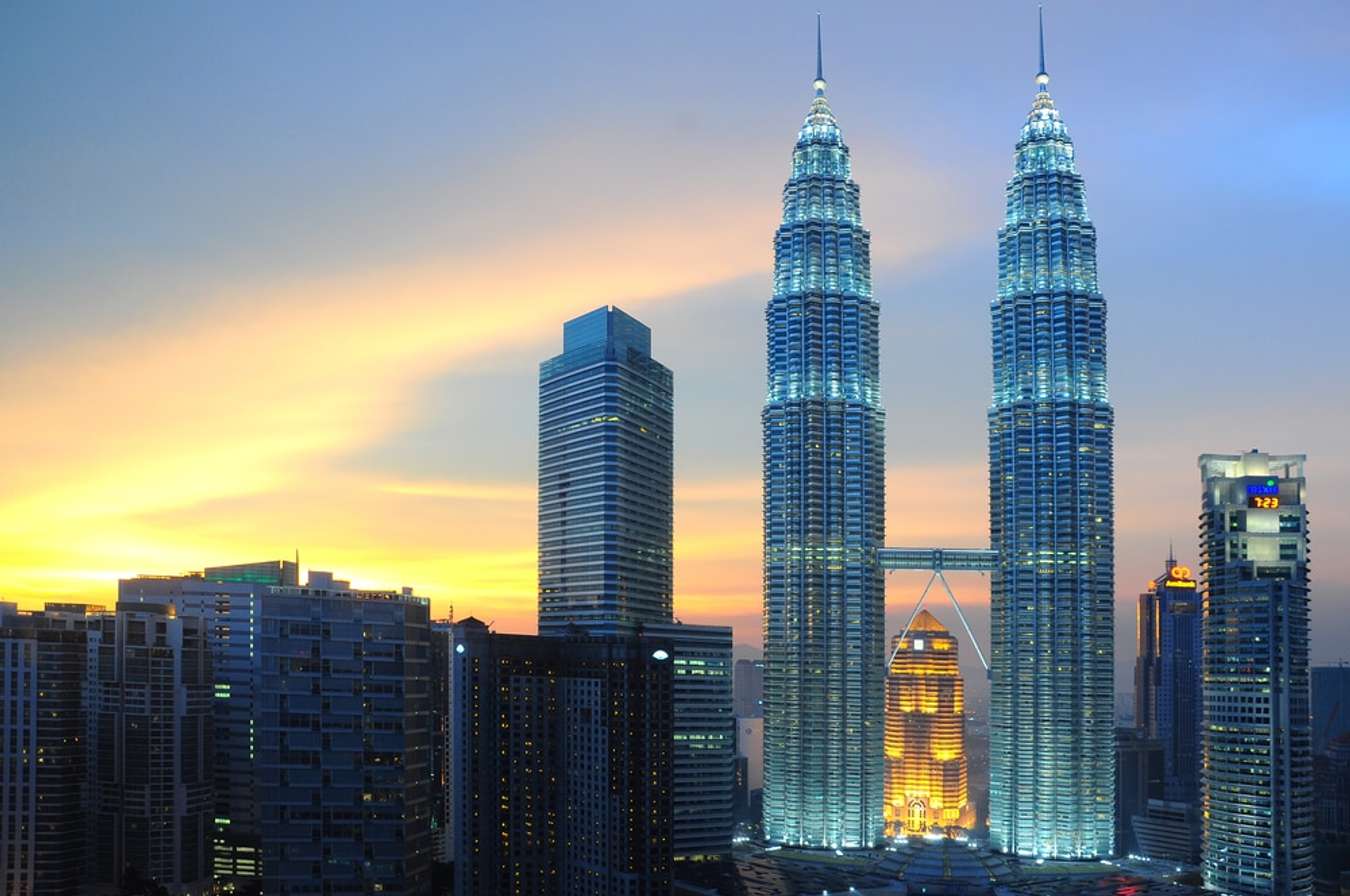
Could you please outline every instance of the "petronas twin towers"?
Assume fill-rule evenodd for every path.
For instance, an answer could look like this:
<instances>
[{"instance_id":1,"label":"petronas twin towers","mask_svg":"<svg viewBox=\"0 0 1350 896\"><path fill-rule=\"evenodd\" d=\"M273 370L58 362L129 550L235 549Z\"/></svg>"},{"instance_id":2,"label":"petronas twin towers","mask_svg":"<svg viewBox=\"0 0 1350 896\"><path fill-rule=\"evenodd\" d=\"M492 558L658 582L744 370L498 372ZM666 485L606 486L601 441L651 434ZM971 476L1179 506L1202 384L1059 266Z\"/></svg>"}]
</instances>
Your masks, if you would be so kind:
<instances>
[{"instance_id":1,"label":"petronas twin towers","mask_svg":"<svg viewBox=\"0 0 1350 896\"><path fill-rule=\"evenodd\" d=\"M879 306L872 297L868 232L861 225L858 185L851 180L849 152L825 95L818 36L816 93L794 149L791 177L784 189L783 218L775 239L774 294L765 313L768 331L768 394L763 412L765 720L763 824L768 840L815 846L869 845L881 836L883 791L884 579L875 554L884 544L884 417L879 394Z\"/></svg>"},{"instance_id":2,"label":"petronas twin towers","mask_svg":"<svg viewBox=\"0 0 1350 896\"><path fill-rule=\"evenodd\" d=\"M1060 858L1102 857L1113 853L1114 768L1112 591L1113 587L1112 412L1106 389L1104 300L1097 290L1094 234L1068 134L1048 92L1043 45L1036 97L1017 145L998 251L998 292L991 305L994 391L988 414L991 547L999 554L992 585L990 840L1007 853ZM876 552L885 546L884 415L879 392L879 307L872 295L869 246L847 148L826 97L817 27L817 71L811 108L799 132L775 242L774 294L766 310L768 389L763 414L765 716L764 720L764 836L772 842L817 847L870 846L883 835L884 581Z\"/></svg>"}]
</instances>

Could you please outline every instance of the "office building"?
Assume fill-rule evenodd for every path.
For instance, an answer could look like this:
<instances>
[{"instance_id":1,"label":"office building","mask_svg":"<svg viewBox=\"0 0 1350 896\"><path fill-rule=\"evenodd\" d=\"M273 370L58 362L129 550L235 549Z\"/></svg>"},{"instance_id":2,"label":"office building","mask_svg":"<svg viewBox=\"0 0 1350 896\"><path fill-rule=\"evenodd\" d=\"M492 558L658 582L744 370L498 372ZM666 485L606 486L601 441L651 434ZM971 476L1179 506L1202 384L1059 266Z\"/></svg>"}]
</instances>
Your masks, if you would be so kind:
<instances>
[{"instance_id":1,"label":"office building","mask_svg":"<svg viewBox=\"0 0 1350 896\"><path fill-rule=\"evenodd\" d=\"M79 633L83 637L85 662L81 677L80 706L84 724L83 738L85 775L80 788L80 802L84 809L83 848L78 850L84 869L98 869L97 809L99 792L97 758L104 754L100 748L99 724L102 687L99 682L100 652L104 631L113 632L113 612L103 607L75 603L47 602L42 611L26 615L40 618L46 627Z\"/></svg>"},{"instance_id":2,"label":"office building","mask_svg":"<svg viewBox=\"0 0 1350 896\"><path fill-rule=\"evenodd\" d=\"M118 582L119 603L171 605L179 615L202 619L209 649L213 683L214 803L212 818L212 873L220 888L227 893L259 883L261 872L261 834L255 778L256 718L256 651L261 596L270 585L295 585L298 574L296 565L286 560L207 568L203 573L178 576L140 576Z\"/></svg>"},{"instance_id":3,"label":"office building","mask_svg":"<svg viewBox=\"0 0 1350 896\"><path fill-rule=\"evenodd\" d=\"M677 861L698 861L729 856L734 820L736 721L732 713L732 667L733 633L730 627L672 624L647 624L641 629L642 637L669 645L671 655L673 707L673 854Z\"/></svg>"},{"instance_id":4,"label":"office building","mask_svg":"<svg viewBox=\"0 0 1350 896\"><path fill-rule=\"evenodd\" d=\"M988 416L991 545L1000 558L991 579L990 840L995 850L1045 858L1101 858L1114 854L1114 609L1112 452L1114 420L1106 383L1106 304L1098 285L1095 229L1087 210L1073 143L1048 88L1043 33L1035 99L1015 148L1014 174L1007 184L1005 220L998 234L998 292L992 303L993 394Z\"/></svg>"},{"instance_id":5,"label":"office building","mask_svg":"<svg viewBox=\"0 0 1350 896\"><path fill-rule=\"evenodd\" d=\"M256 759L262 852L262 891L270 896L299 894L374 893L419 896L431 893L430 631L429 602L406 588L399 591L358 590L326 573L310 571L307 586L268 586L259 606Z\"/></svg>"},{"instance_id":6,"label":"office building","mask_svg":"<svg viewBox=\"0 0 1350 896\"><path fill-rule=\"evenodd\" d=\"M1315 878L1314 889L1317 896L1341 896L1343 885L1350 884L1350 736L1340 736L1314 757L1313 788L1315 795Z\"/></svg>"},{"instance_id":7,"label":"office building","mask_svg":"<svg viewBox=\"0 0 1350 896\"><path fill-rule=\"evenodd\" d=\"M669 893L672 885L673 688L674 674L670 642L633 635L592 636L579 631L552 637L496 634L472 617L452 627L452 790L454 801L455 893L464 896L528 893L540 896L652 896Z\"/></svg>"},{"instance_id":8,"label":"office building","mask_svg":"<svg viewBox=\"0 0 1350 896\"><path fill-rule=\"evenodd\" d=\"M616 307L602 307L565 323L563 353L541 364L539 378L538 519L539 633L555 633L572 624L670 622L672 617L673 457L673 385L671 372L651 357L651 330Z\"/></svg>"},{"instance_id":9,"label":"office building","mask_svg":"<svg viewBox=\"0 0 1350 896\"><path fill-rule=\"evenodd\" d=\"M679 624L673 617L673 379L670 371L651 358L651 330L617 308L603 307L565 323L563 353L541 364L539 411L539 630L542 635L564 635L575 628L600 636L645 635L669 640L674 666L674 848L676 859L701 859L729 854L733 821L735 738L732 704L732 629Z\"/></svg>"},{"instance_id":10,"label":"office building","mask_svg":"<svg viewBox=\"0 0 1350 896\"><path fill-rule=\"evenodd\" d=\"M736 732L732 706L732 667L733 635L731 627L649 623L640 625L597 624L570 629L571 634L582 632L599 637L623 637L633 635L654 640L670 652L673 675L673 854L676 861L698 861L729 856L734 820Z\"/></svg>"},{"instance_id":11,"label":"office building","mask_svg":"<svg viewBox=\"0 0 1350 896\"><path fill-rule=\"evenodd\" d=\"M1309 638L1308 520L1303 455L1271 455L1254 450L1243 455L1204 454L1198 459L1203 485L1200 525L1202 599L1204 616L1202 774L1204 821L1203 871L1206 887L1237 896L1311 893L1313 878L1313 801L1308 642Z\"/></svg>"},{"instance_id":12,"label":"office building","mask_svg":"<svg viewBox=\"0 0 1350 896\"><path fill-rule=\"evenodd\" d=\"M745 792L750 818L755 821L759 821L759 813L752 810L761 803L763 783L763 754L764 746L762 717L737 719L736 747L738 760L744 759Z\"/></svg>"},{"instance_id":13,"label":"office building","mask_svg":"<svg viewBox=\"0 0 1350 896\"><path fill-rule=\"evenodd\" d=\"M879 305L872 297L869 234L862 226L859 186L852 180L850 155L828 101L821 62L818 32L814 98L797 138L774 246L774 288L767 309L767 393L762 415L763 448L765 784L763 798L764 836L773 843L821 847L870 846L883 834L884 582L875 551L884 546L884 420L879 381Z\"/></svg>"},{"instance_id":14,"label":"office building","mask_svg":"<svg viewBox=\"0 0 1350 896\"><path fill-rule=\"evenodd\" d=\"M733 677L733 711L737 718L761 717L763 713L763 660L740 659L735 662Z\"/></svg>"},{"instance_id":15,"label":"office building","mask_svg":"<svg viewBox=\"0 0 1350 896\"><path fill-rule=\"evenodd\" d=\"M1149 584L1149 589L1138 597L1136 624L1136 663L1135 674L1136 704L1135 723L1145 736L1162 744L1164 768L1164 799L1175 802L1198 802L1200 757L1201 699L1201 614L1199 590L1190 570L1169 556L1162 573Z\"/></svg>"},{"instance_id":16,"label":"office building","mask_svg":"<svg viewBox=\"0 0 1350 896\"><path fill-rule=\"evenodd\" d=\"M430 823L434 860L440 862L452 862L451 830L452 816L450 773L450 699L450 643L453 615L453 610L446 620L432 620L430 628L430 721L429 726L431 765L431 806Z\"/></svg>"},{"instance_id":17,"label":"office building","mask_svg":"<svg viewBox=\"0 0 1350 896\"><path fill-rule=\"evenodd\" d=\"M886 804L885 811L887 833L892 836L923 834L933 831L953 834L974 824L975 809L968 799L968 768L964 744L964 682L959 671L957 642L950 632L925 609L914 618L905 637L894 637L886 684L885 761Z\"/></svg>"},{"instance_id":18,"label":"office building","mask_svg":"<svg viewBox=\"0 0 1350 896\"><path fill-rule=\"evenodd\" d=\"M1350 733L1350 664L1342 663L1335 665L1313 667L1311 671L1311 712L1313 728L1312 745L1315 754L1324 753L1334 741Z\"/></svg>"},{"instance_id":19,"label":"office building","mask_svg":"<svg viewBox=\"0 0 1350 896\"><path fill-rule=\"evenodd\" d=\"M1133 844L1121 839L1125 845L1118 847L1124 856L1135 852L1152 860L1173 862L1191 866L1198 864L1201 838L1201 815L1198 803L1149 799L1141 812L1130 816L1128 832L1135 838Z\"/></svg>"},{"instance_id":20,"label":"office building","mask_svg":"<svg viewBox=\"0 0 1350 896\"><path fill-rule=\"evenodd\" d=\"M114 617L103 617L97 672L97 732L94 869L98 893L118 893L127 870L159 883L173 896L206 896L213 891L211 851L214 802L214 748L213 681L207 626L201 617L179 614L174 603L118 603Z\"/></svg>"},{"instance_id":21,"label":"office building","mask_svg":"<svg viewBox=\"0 0 1350 896\"><path fill-rule=\"evenodd\" d=\"M83 705L86 668L86 634L49 627L40 617L0 609L0 892L14 896L77 896L87 891L87 858L81 848L88 838L86 802L86 722Z\"/></svg>"},{"instance_id":22,"label":"office building","mask_svg":"<svg viewBox=\"0 0 1350 896\"><path fill-rule=\"evenodd\" d=\"M762 718L737 719L737 753L748 758L747 774L748 786L751 791L760 790L763 786L763 722Z\"/></svg>"},{"instance_id":23,"label":"office building","mask_svg":"<svg viewBox=\"0 0 1350 896\"><path fill-rule=\"evenodd\" d=\"M1115 839L1118 854L1124 856L1141 853L1134 829L1135 818L1146 814L1150 802L1163 799L1164 762L1162 745L1158 740L1149 738L1143 730L1134 726L1117 727L1115 806Z\"/></svg>"},{"instance_id":24,"label":"office building","mask_svg":"<svg viewBox=\"0 0 1350 896\"><path fill-rule=\"evenodd\" d=\"M735 758L733 810L733 817L737 823L750 821L750 801L748 757L738 754Z\"/></svg>"}]
</instances>

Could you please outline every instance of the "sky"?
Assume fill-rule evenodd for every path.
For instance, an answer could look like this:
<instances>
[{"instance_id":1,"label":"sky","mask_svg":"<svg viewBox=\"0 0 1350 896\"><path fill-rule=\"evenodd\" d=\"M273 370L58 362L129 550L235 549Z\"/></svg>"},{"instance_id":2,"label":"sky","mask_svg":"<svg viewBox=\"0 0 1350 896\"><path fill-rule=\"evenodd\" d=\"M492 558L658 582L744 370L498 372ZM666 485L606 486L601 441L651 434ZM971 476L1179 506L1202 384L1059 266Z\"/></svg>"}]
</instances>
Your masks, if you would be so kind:
<instances>
[{"instance_id":1,"label":"sky","mask_svg":"<svg viewBox=\"0 0 1350 896\"><path fill-rule=\"evenodd\" d=\"M0 10L0 166L0 599L113 601L118 577L291 556L369 587L415 586L438 614L475 615L508 632L535 630L535 439L538 362L560 351L562 321L604 304L618 304L653 328L653 354L676 373L676 615L685 621L734 625L738 643L760 643L760 409L764 393L764 319L782 187L814 77L814 4L291 4L5 4ZM1195 564L1200 452L1307 452L1313 557L1313 662L1350 658L1350 398L1350 251L1350 6L1339 2L1290 5L1050 2L1045 9L1049 85L1074 139L1098 236L1116 430L1118 689L1128 690L1135 596L1162 567L1171 541L1181 561ZM988 543L985 414L990 395L989 303L1012 148L1035 92L1035 4L1020 2L933 4L822 3L828 96L852 151L882 313L883 399L887 409L888 543L979 547ZM889 632L899 627L925 581L921 574L893 574L888 585ZM987 644L988 581L970 573L952 581Z\"/></svg>"}]
</instances>

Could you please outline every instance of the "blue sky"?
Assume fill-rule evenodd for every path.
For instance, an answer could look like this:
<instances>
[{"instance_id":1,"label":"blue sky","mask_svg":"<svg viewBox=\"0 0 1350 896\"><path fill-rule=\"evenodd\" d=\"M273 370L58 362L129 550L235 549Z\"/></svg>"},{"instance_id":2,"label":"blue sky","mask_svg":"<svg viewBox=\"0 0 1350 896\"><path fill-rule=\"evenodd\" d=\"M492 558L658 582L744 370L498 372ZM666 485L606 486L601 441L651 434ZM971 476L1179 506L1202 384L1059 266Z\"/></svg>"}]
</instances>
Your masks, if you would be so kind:
<instances>
[{"instance_id":1,"label":"blue sky","mask_svg":"<svg viewBox=\"0 0 1350 896\"><path fill-rule=\"evenodd\" d=\"M811 99L814 4L573 5L149 4L10 4L1 11L0 100L8 121L0 159L9 175L0 227L0 523L0 597L113 599L115 576L301 553L367 584L414 584L435 601L521 631L533 630L534 381L538 360L557 352L563 319L613 301L654 327L654 353L677 373L677 613L737 625L738 641L758 640L758 409L763 396L763 307L770 286L771 240L795 131ZM1193 561L1201 451L1308 452L1317 662L1344 656L1350 637L1350 498L1347 226L1350 222L1350 8L1343 4L1062 4L1046 6L1047 64L1086 179L1108 308L1110 376L1117 415L1119 669L1132 660L1132 598L1159 569L1170 538ZM853 152L883 314L883 396L888 409L889 527L893 543L984 544L984 412L989 399L988 305L1011 149L1034 92L1035 5L1027 3L932 5L833 3L823 6L829 97ZM922 582L893 580L892 617L904 614ZM963 583L983 630L983 581Z\"/></svg>"}]
</instances>

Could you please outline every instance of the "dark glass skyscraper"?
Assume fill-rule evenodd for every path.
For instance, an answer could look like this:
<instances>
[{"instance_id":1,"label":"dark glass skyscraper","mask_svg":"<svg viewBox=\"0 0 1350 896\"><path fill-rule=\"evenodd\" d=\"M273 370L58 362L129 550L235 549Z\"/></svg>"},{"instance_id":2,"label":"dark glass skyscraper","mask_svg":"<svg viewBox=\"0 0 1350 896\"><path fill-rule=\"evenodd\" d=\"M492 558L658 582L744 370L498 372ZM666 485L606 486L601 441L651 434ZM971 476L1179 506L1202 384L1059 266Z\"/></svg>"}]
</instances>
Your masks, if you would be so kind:
<instances>
[{"instance_id":1,"label":"dark glass skyscraper","mask_svg":"<svg viewBox=\"0 0 1350 896\"><path fill-rule=\"evenodd\" d=\"M207 624L203 617L180 614L173 603L118 602L115 616L103 618L98 660L97 737L95 814L95 869L91 869L98 892L117 891L131 869L145 879L154 879L175 896L208 896L213 890L211 851L214 779L213 682Z\"/></svg>"},{"instance_id":2,"label":"dark glass skyscraper","mask_svg":"<svg viewBox=\"0 0 1350 896\"><path fill-rule=\"evenodd\" d=\"M578 632L551 637L497 634L472 616L451 627L451 735L455 893L470 896L516 893L546 896L656 896L671 892L673 847L674 675L670 642L631 634L594 637Z\"/></svg>"},{"instance_id":3,"label":"dark glass skyscraper","mask_svg":"<svg viewBox=\"0 0 1350 896\"><path fill-rule=\"evenodd\" d=\"M764 834L772 842L818 846L860 846L872 844L883 833L884 581L874 553L884 544L884 419L879 390L878 305L872 297L868 232L862 227L857 184L851 178L850 155L829 104L820 63L819 30L815 95L797 138L790 177L783 191L783 217L775 238L774 292L766 310L768 387L763 413L764 611Z\"/></svg>"},{"instance_id":4,"label":"dark glass skyscraper","mask_svg":"<svg viewBox=\"0 0 1350 896\"><path fill-rule=\"evenodd\" d=\"M991 585L990 836L993 847L1016 854L1066 858L1104 857L1113 854L1114 755L1113 700L1113 565L1112 410L1107 394L1105 302L1098 289L1094 227L1086 211L1083 179L1076 169L1074 147L1049 92L1042 44L1036 96L1015 148L1015 171L1007 186L1005 220L998 236L998 294L992 303L993 399L988 413L991 546L1000 554Z\"/></svg>"},{"instance_id":5,"label":"dark glass skyscraper","mask_svg":"<svg viewBox=\"0 0 1350 896\"><path fill-rule=\"evenodd\" d=\"M1335 740L1350 733L1350 666L1342 662L1333 666L1313 667L1311 671L1311 689L1313 732L1312 744L1314 753L1323 753Z\"/></svg>"},{"instance_id":6,"label":"dark glass skyscraper","mask_svg":"<svg viewBox=\"0 0 1350 896\"><path fill-rule=\"evenodd\" d=\"M651 357L651 330L617 308L602 307L565 323L563 353L541 364L539 411L539 630L542 635L561 635L574 625L594 635L620 637L640 633L667 640L674 666L674 854L677 859L700 859L730 853L735 749L731 694L732 630L728 627L684 625L673 616L673 374Z\"/></svg>"},{"instance_id":7,"label":"dark glass skyscraper","mask_svg":"<svg viewBox=\"0 0 1350 896\"><path fill-rule=\"evenodd\" d=\"M563 353L541 364L539 395L539 632L559 632L570 624L669 622L672 617L673 452L673 384L671 371L652 359L650 329L618 308L602 307L565 323Z\"/></svg>"},{"instance_id":8,"label":"dark glass skyscraper","mask_svg":"<svg viewBox=\"0 0 1350 896\"><path fill-rule=\"evenodd\" d=\"M259 606L256 765L262 852L262 892L269 895L385 893L394 896L425 896L431 892L430 643L429 602L410 591L359 591L328 573L310 570L306 587L269 586Z\"/></svg>"},{"instance_id":9,"label":"dark glass skyscraper","mask_svg":"<svg viewBox=\"0 0 1350 896\"><path fill-rule=\"evenodd\" d=\"M82 799L89 756L83 702L86 668L86 632L61 630L40 615L0 612L0 763L0 893L19 896L77 896L89 890L88 867L81 846L87 838L87 807Z\"/></svg>"},{"instance_id":10,"label":"dark glass skyscraper","mask_svg":"<svg viewBox=\"0 0 1350 896\"><path fill-rule=\"evenodd\" d=\"M1136 632L1137 652L1135 679L1136 701L1135 723L1145 737L1161 742L1164 757L1163 786L1165 800L1192 803L1198 800L1200 757L1201 699L1201 614L1198 587L1188 567L1180 566L1170 554L1164 571L1138 599Z\"/></svg>"}]
</instances>

